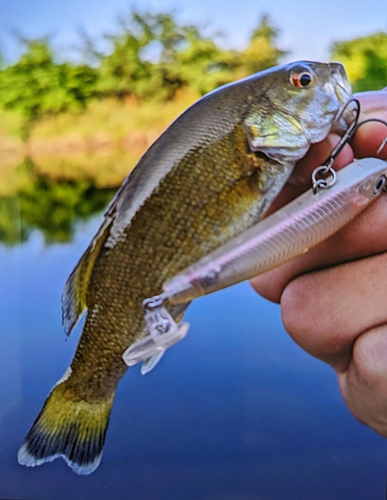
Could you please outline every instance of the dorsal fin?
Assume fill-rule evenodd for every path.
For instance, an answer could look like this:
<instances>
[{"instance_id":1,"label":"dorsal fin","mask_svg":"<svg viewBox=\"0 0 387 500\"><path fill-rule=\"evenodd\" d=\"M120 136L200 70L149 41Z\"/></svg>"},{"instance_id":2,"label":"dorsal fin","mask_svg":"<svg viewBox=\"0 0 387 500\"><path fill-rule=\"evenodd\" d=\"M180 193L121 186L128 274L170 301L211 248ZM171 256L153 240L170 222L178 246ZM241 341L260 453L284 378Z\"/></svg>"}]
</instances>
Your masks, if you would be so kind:
<instances>
[{"instance_id":1,"label":"dorsal fin","mask_svg":"<svg viewBox=\"0 0 387 500\"><path fill-rule=\"evenodd\" d=\"M72 272L67 281L62 294L62 321L66 335L69 335L83 312L87 307L86 298L90 279L94 265L99 253L109 234L112 221L112 217L106 217L98 232Z\"/></svg>"}]
</instances>

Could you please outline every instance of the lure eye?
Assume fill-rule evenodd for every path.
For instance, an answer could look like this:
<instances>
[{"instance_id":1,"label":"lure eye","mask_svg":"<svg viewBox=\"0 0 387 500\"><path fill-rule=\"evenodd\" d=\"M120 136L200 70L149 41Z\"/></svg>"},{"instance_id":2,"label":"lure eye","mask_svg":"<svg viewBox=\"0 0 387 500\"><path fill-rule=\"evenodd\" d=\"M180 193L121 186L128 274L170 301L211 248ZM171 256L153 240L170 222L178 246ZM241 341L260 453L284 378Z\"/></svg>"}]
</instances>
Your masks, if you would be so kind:
<instances>
[{"instance_id":1,"label":"lure eye","mask_svg":"<svg viewBox=\"0 0 387 500\"><path fill-rule=\"evenodd\" d=\"M306 88L310 86L312 84L314 79L312 74L311 73L306 71L301 71L303 72L292 72L290 75L290 83L294 86L298 88Z\"/></svg>"},{"instance_id":2,"label":"lure eye","mask_svg":"<svg viewBox=\"0 0 387 500\"><path fill-rule=\"evenodd\" d=\"M381 191L385 189L386 185L386 178L383 174L378 180L373 191L375 195L379 195L381 192Z\"/></svg>"}]
</instances>

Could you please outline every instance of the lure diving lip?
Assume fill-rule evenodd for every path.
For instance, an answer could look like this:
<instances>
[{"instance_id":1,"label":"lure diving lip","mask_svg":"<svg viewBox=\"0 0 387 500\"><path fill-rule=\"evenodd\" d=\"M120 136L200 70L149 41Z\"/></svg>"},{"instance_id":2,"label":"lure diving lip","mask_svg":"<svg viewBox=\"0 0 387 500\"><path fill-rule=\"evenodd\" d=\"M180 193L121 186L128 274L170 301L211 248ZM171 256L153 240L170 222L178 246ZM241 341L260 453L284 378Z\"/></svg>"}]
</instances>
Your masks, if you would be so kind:
<instances>
[{"instance_id":1,"label":"lure diving lip","mask_svg":"<svg viewBox=\"0 0 387 500\"><path fill-rule=\"evenodd\" d=\"M315 194L309 190L282 208L229 242L206 256L163 284L163 296L173 304L183 303L251 278L275 267L306 251L336 232L366 208L383 190L387 174L387 162L373 157L354 161L337 173L337 181L331 188L318 190Z\"/></svg>"}]
</instances>

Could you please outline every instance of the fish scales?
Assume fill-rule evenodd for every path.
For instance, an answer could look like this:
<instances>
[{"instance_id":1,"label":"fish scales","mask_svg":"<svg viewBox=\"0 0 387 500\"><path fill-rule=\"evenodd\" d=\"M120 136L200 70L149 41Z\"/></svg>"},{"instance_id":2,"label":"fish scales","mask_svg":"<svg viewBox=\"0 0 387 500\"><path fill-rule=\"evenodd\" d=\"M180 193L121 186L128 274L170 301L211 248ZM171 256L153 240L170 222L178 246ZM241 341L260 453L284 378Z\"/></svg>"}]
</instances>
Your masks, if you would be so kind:
<instances>
[{"instance_id":1,"label":"fish scales","mask_svg":"<svg viewBox=\"0 0 387 500\"><path fill-rule=\"evenodd\" d=\"M254 225L238 237L228 242L175 276L170 281L163 284L163 297L174 304L185 303L206 294L215 292L268 271L307 251L343 227L364 210L384 191L387 169L387 162L372 157L360 160L356 160L337 173L337 179L327 188L312 188L269 216L264 220ZM123 356L129 366L147 357L139 357L140 346L146 346L140 340L137 344L137 352L131 347ZM166 349L174 343L165 342ZM142 353L149 355L149 349ZM179 340L178 335L175 342Z\"/></svg>"},{"instance_id":2,"label":"fish scales","mask_svg":"<svg viewBox=\"0 0 387 500\"><path fill-rule=\"evenodd\" d=\"M154 195L147 200L128 228L124 239L119 241L114 249L105 248L97 258L91 278L87 300L89 311L98 306L98 312L87 317L81 342L71 366L72 375L67 387L83 397L105 397L122 376L126 368L121 356L126 347L135 341L144 327L141 303L146 297L154 295L160 290L163 282L189 263L196 260L248 227L259 217L260 206L257 202L261 196L257 188L260 174L245 174L251 163L245 137L239 127L214 146L226 152L220 169L212 169L213 145L199 152L195 150L170 172ZM83 355L91 349L98 354L97 360ZM267 162L261 158L258 163L262 169ZM135 287L130 283L141 283L141 288ZM257 177L252 183L251 177Z\"/></svg>"},{"instance_id":3,"label":"fish scales","mask_svg":"<svg viewBox=\"0 0 387 500\"><path fill-rule=\"evenodd\" d=\"M122 357L124 351L145 334L141 301L160 292L164 281L247 229L259 219L284 185L296 161L305 154L311 143L323 140L331 129L343 133L347 126L348 116L339 114L351 96L343 67L335 63L329 64L301 62L275 68L222 88L204 97L177 119L143 157L118 192L99 231L70 277L63 296L63 310L65 329L69 333L84 308L88 311L82 334L73 360L69 369L53 389L19 451L18 459L22 465L35 466L62 456L76 473L87 474L93 472L100 462L109 416L117 385L127 369ZM168 307L173 317L179 321L187 305Z\"/></svg>"}]
</instances>

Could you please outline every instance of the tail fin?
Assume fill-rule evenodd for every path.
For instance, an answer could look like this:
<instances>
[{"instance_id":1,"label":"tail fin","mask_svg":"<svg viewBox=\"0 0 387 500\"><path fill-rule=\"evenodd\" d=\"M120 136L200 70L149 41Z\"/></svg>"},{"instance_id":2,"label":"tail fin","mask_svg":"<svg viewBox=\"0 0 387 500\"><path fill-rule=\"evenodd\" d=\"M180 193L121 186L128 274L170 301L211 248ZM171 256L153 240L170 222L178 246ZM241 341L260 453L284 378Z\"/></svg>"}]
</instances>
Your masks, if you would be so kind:
<instances>
[{"instance_id":1,"label":"tail fin","mask_svg":"<svg viewBox=\"0 0 387 500\"><path fill-rule=\"evenodd\" d=\"M66 394L66 380L55 386L50 394L18 453L18 460L21 465L32 467L54 460L59 457L63 458L76 473L85 475L93 472L98 466L100 462L107 428L114 397L114 393L109 400L89 402L71 399Z\"/></svg>"}]
</instances>

